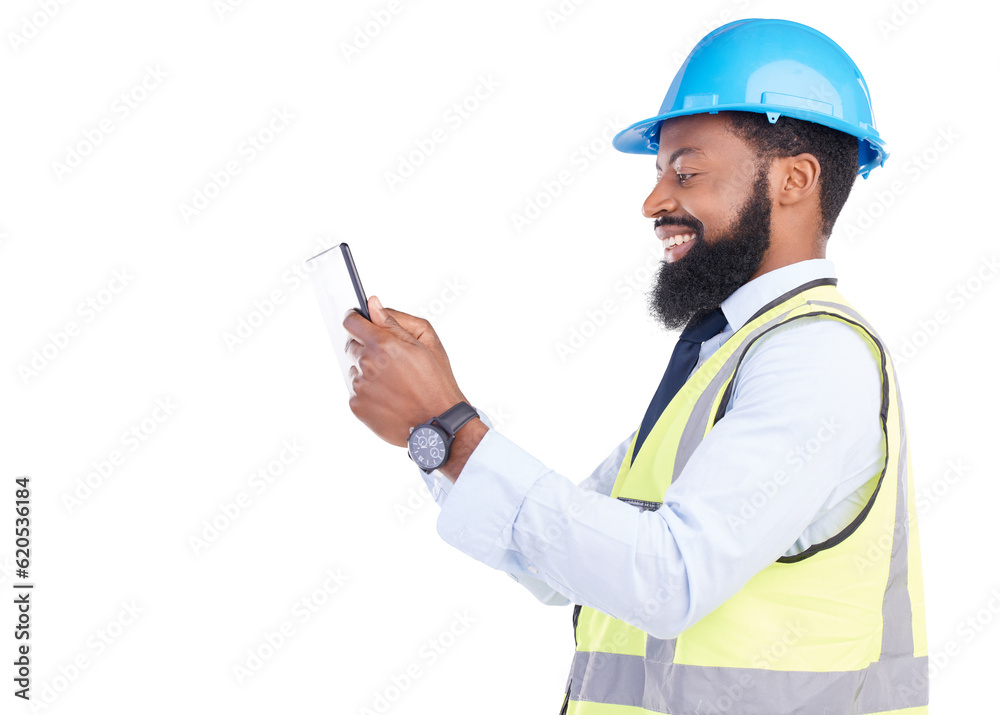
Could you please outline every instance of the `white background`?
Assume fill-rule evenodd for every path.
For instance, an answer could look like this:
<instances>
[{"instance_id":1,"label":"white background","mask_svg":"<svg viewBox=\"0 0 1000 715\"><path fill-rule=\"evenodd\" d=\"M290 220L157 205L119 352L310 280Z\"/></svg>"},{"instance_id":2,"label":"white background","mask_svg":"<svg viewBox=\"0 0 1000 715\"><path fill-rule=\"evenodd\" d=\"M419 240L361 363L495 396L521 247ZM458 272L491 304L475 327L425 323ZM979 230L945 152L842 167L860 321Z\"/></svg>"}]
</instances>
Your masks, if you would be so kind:
<instances>
[{"instance_id":1,"label":"white background","mask_svg":"<svg viewBox=\"0 0 1000 715\"><path fill-rule=\"evenodd\" d=\"M982 712L982 693L993 693L1000 638L996 534L996 325L995 216L996 7L968 2L606 2L559 3L402 0L393 15L385 2L87 2L6 1L2 9L0 188L0 406L0 666L3 712L30 710L13 697L13 478L32 477L33 692L49 712L360 712L388 692L393 713L557 712L573 651L570 608L545 608L513 581L454 550L435 534L436 507L404 452L381 441L355 420L311 288L293 272L327 244L349 241L367 290L390 307L429 317L441 336L464 392L509 437L550 466L578 482L638 425L674 342L648 315L641 290L622 291L627 278L646 289L660 246L639 209L654 179L653 158L619 154L605 142L612 131L655 113L682 58L705 32L736 17L781 17L811 24L839 42L862 68L891 157L854 189L829 246L843 292L876 326L898 360L918 489L931 651L941 664L931 681L934 712ZM446 139L400 184L386 180L437 130ZM286 440L302 448L261 493L251 476L281 456ZM277 113L294 116L251 159L244 143ZM244 494L240 515L197 550L190 539L199 536ZM460 124L447 118L484 80L497 85ZM511 219L540 197L546 208L519 233ZM551 202L543 195L562 170L573 179ZM214 196L198 215L181 215L199 191ZM292 633L273 651L264 637L288 622ZM558 353L576 329L588 336L573 354ZM458 613L475 620L458 636L445 635ZM123 458L104 478L93 473L117 451ZM392 19L365 41L373 12ZM431 638L449 644L432 663L426 656ZM615 311L599 321L590 314L610 298ZM303 623L302 599L321 603ZM420 675L407 685L398 676L414 665ZM125 115L120 94L139 97ZM231 160L240 173L216 180ZM270 657L250 668L251 650Z\"/></svg>"}]
</instances>

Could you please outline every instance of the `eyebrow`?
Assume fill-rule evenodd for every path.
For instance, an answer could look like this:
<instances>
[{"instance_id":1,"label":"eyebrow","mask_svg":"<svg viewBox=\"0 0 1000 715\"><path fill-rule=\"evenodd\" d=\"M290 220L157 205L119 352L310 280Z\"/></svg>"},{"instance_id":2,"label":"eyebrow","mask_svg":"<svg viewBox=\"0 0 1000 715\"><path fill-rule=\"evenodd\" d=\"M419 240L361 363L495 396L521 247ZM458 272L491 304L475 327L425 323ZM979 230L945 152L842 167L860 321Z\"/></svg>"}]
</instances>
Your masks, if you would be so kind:
<instances>
[{"instance_id":1,"label":"eyebrow","mask_svg":"<svg viewBox=\"0 0 1000 715\"><path fill-rule=\"evenodd\" d=\"M667 162L668 165L672 165L677 159L686 154L704 154L700 149L692 147L683 147L678 149L671 154ZM662 166L657 162L655 166L657 170L662 171Z\"/></svg>"}]
</instances>

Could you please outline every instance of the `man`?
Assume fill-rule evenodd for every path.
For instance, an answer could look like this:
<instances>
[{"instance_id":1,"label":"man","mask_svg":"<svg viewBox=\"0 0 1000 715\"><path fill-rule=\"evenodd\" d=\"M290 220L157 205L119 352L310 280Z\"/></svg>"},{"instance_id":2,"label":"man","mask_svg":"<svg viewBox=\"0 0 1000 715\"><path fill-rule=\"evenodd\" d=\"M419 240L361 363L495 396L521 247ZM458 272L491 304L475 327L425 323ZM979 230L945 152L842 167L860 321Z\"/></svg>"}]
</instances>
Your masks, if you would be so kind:
<instances>
[{"instance_id":1,"label":"man","mask_svg":"<svg viewBox=\"0 0 1000 715\"><path fill-rule=\"evenodd\" d=\"M656 154L656 183L642 206L665 250L649 306L666 328L684 328L641 425L578 487L497 433L459 390L443 347L428 322L370 301L372 323L349 315L353 413L386 441L407 448L442 508L437 530L450 544L519 581L546 604L574 603L576 649L562 710L569 713L927 713L927 656L920 560L905 424L891 359L874 330L841 296L824 248L857 174L866 175L888 157L873 120L865 81L850 58L831 39L804 25L777 20L745 20L722 26L700 41L676 76L657 116L631 126L614 139L620 151Z\"/></svg>"}]
</instances>

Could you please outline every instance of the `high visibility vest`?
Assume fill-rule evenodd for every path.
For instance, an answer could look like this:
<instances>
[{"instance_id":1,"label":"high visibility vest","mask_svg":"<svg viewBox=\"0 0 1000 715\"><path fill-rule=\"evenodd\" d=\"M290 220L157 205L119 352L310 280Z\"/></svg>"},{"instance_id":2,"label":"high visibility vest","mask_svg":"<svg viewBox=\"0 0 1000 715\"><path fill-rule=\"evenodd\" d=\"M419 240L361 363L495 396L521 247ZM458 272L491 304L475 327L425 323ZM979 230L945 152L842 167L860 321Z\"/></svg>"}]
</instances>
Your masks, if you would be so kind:
<instances>
[{"instance_id":1,"label":"high visibility vest","mask_svg":"<svg viewBox=\"0 0 1000 715\"><path fill-rule=\"evenodd\" d=\"M654 638L635 626L589 607L576 605L573 618L576 647L562 710L569 715L640 715L647 712L680 715L859 715L869 713L927 714L928 666L923 588L914 493L904 418L894 371L888 352L873 329L837 292L835 279L818 279L797 287L762 308L691 375L657 420L632 464L635 439L623 459L611 495L644 510L656 510L702 439L725 414L737 369L752 344L772 330L797 319L815 317L845 321L866 340L881 372L882 399L880 417L886 453L880 472L872 475L873 493L857 517L842 532L794 556L782 557L755 575L739 592L672 640Z\"/></svg>"}]
</instances>

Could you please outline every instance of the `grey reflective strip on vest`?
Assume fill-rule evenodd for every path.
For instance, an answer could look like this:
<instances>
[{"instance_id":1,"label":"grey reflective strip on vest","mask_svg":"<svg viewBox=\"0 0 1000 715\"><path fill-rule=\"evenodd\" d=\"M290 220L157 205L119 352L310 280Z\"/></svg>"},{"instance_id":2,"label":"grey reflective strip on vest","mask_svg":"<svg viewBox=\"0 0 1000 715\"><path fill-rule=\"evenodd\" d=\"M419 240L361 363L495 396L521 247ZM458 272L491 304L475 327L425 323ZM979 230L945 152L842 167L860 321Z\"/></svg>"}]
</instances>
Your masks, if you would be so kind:
<instances>
[{"instance_id":1,"label":"grey reflective strip on vest","mask_svg":"<svg viewBox=\"0 0 1000 715\"><path fill-rule=\"evenodd\" d=\"M577 652L571 675L570 699L644 708L650 711L675 715L733 715L740 713L779 715L803 714L816 715L823 713L862 715L927 705L928 657L879 661L860 671L807 672L697 666L655 662L642 657L601 652Z\"/></svg>"},{"instance_id":2,"label":"grey reflective strip on vest","mask_svg":"<svg viewBox=\"0 0 1000 715\"><path fill-rule=\"evenodd\" d=\"M881 658L903 657L914 652L912 613L907 581L908 574L909 517L907 499L908 480L907 441L903 411L899 395L899 386L894 374L896 401L900 430L900 446L898 460L898 472L894 527L888 579L882 607L883 628Z\"/></svg>"},{"instance_id":3,"label":"grey reflective strip on vest","mask_svg":"<svg viewBox=\"0 0 1000 715\"><path fill-rule=\"evenodd\" d=\"M908 571L909 516L907 498L908 480L907 440L903 407L899 391L899 384L894 370L893 375L900 432L899 436L900 444L898 459L897 489L892 547L888 579L882 607L883 626L881 658L904 657L914 652L913 636L912 609L907 586ZM835 308L849 315L866 328L881 346L883 342L876 332L859 313L847 306L828 301L812 300L812 304Z\"/></svg>"},{"instance_id":4,"label":"grey reflective strip on vest","mask_svg":"<svg viewBox=\"0 0 1000 715\"><path fill-rule=\"evenodd\" d=\"M682 432L674 460L672 483L676 481L695 449L702 441L708 426L712 405L722 386L731 377L735 365L739 362L741 355L739 350L735 350L729 357L700 395ZM796 306L755 329L744 338L743 342L755 338L801 306ZM697 379L697 371L690 379Z\"/></svg>"}]
</instances>

